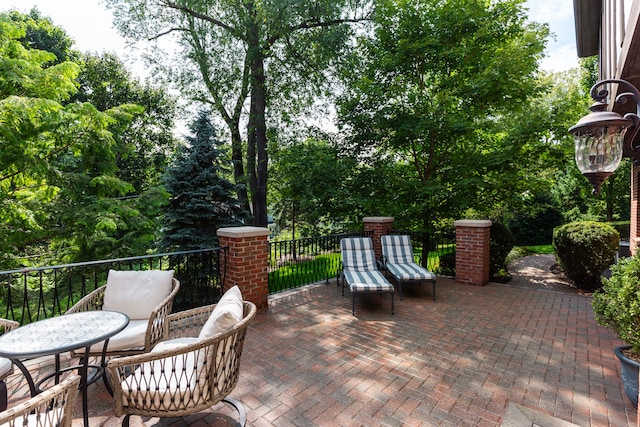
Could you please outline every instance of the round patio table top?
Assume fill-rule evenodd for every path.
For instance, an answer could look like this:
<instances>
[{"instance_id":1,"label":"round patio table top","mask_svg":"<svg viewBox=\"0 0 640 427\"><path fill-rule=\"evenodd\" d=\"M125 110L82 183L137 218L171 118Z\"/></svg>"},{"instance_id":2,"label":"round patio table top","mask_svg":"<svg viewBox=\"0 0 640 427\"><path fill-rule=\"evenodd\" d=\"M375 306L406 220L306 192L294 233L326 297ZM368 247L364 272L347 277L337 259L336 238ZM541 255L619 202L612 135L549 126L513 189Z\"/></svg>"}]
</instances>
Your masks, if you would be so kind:
<instances>
[{"instance_id":1,"label":"round patio table top","mask_svg":"<svg viewBox=\"0 0 640 427\"><path fill-rule=\"evenodd\" d=\"M98 342L103 341L124 329L129 322L128 316L122 313L113 311L87 311L49 318L34 322L17 328L0 336L0 356L12 359L28 358L59 353L89 346Z\"/></svg>"}]
</instances>

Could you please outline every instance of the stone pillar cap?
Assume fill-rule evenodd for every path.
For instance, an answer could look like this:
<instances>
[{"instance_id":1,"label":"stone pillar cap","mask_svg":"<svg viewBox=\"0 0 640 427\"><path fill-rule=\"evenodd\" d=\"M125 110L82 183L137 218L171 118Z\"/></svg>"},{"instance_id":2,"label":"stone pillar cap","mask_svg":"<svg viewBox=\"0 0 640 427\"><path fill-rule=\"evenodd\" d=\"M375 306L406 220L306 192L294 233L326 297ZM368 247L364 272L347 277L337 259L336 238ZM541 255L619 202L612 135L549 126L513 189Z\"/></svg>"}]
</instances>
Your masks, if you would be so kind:
<instances>
[{"instance_id":1,"label":"stone pillar cap","mask_svg":"<svg viewBox=\"0 0 640 427\"><path fill-rule=\"evenodd\" d=\"M492 221L488 220L457 220L453 223L457 227L473 227L484 228L489 227L492 225Z\"/></svg>"},{"instance_id":2,"label":"stone pillar cap","mask_svg":"<svg viewBox=\"0 0 640 427\"><path fill-rule=\"evenodd\" d=\"M249 237L268 236L270 233L269 229L267 228L248 226L243 226L239 227L235 227L221 228L217 230L217 235L223 237L227 237L240 238Z\"/></svg>"},{"instance_id":3,"label":"stone pillar cap","mask_svg":"<svg viewBox=\"0 0 640 427\"><path fill-rule=\"evenodd\" d=\"M394 217L365 217L364 216L363 221L364 222L384 223L385 223L394 221Z\"/></svg>"}]
</instances>

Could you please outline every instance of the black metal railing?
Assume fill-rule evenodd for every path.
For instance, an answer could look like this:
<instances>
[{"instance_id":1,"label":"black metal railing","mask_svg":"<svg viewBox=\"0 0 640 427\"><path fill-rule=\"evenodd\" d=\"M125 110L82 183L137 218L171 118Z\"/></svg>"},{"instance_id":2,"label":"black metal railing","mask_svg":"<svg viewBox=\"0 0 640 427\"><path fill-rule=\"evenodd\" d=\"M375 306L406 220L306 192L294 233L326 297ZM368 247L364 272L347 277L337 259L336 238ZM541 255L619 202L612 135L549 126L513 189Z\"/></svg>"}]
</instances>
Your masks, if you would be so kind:
<instances>
[{"instance_id":1,"label":"black metal railing","mask_svg":"<svg viewBox=\"0 0 640 427\"><path fill-rule=\"evenodd\" d=\"M348 232L324 236L306 238L284 241L269 242L269 272L268 281L269 293L275 293L303 286L312 283L324 280L328 283L329 278L335 277L341 261L340 250L340 240L346 237L371 236L371 231L359 231L357 232Z\"/></svg>"},{"instance_id":2,"label":"black metal railing","mask_svg":"<svg viewBox=\"0 0 640 427\"><path fill-rule=\"evenodd\" d=\"M437 275L451 277L455 276L455 233L433 232L435 233L407 231L397 231L393 230L392 234L396 234L409 235L411 239L415 262L423 266Z\"/></svg>"},{"instance_id":3,"label":"black metal railing","mask_svg":"<svg viewBox=\"0 0 640 427\"><path fill-rule=\"evenodd\" d=\"M6 271L0 272L0 316L25 324L34 321L63 314L80 299L92 291L105 284L109 269L126 270L173 269L175 277L182 283L173 305L173 312L213 303L218 301L222 293L224 278L220 274L220 253L228 248L207 249L97 261Z\"/></svg>"}]
</instances>

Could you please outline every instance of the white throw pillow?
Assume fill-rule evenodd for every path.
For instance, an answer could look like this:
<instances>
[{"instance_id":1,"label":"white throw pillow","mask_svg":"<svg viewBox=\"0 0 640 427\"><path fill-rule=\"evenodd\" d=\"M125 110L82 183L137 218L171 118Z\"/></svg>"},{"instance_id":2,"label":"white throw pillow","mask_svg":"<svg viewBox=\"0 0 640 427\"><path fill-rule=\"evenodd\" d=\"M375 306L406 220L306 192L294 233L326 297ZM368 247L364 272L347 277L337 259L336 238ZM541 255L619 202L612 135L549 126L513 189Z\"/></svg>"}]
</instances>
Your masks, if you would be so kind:
<instances>
[{"instance_id":1,"label":"white throw pillow","mask_svg":"<svg viewBox=\"0 0 640 427\"><path fill-rule=\"evenodd\" d=\"M172 288L173 270L122 271L109 270L104 298L103 309L121 312L128 315L131 320L149 319L152 311L171 293Z\"/></svg>"},{"instance_id":2,"label":"white throw pillow","mask_svg":"<svg viewBox=\"0 0 640 427\"><path fill-rule=\"evenodd\" d=\"M212 312L209 318L202 328L199 335L199 339L206 339L214 336L219 333L227 330L231 328L243 319L243 301L240 289L236 285L227 291L221 298Z\"/></svg>"}]
</instances>

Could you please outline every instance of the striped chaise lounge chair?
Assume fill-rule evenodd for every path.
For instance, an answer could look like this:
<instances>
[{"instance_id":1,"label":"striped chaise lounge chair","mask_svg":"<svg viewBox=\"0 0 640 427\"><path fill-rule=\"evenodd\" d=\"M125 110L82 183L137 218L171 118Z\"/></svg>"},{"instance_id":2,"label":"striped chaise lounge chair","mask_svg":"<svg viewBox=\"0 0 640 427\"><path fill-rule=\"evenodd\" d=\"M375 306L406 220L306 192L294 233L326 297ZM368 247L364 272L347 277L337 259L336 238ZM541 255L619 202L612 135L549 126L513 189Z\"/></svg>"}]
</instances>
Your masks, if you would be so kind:
<instances>
[{"instance_id":1,"label":"striped chaise lounge chair","mask_svg":"<svg viewBox=\"0 0 640 427\"><path fill-rule=\"evenodd\" d=\"M411 282L418 283L431 282L433 287L432 295L434 301L436 298L436 275L423 267L415 263L413 253L410 236L406 235L384 235L381 239L383 265L386 269L393 277L398 284L400 297L402 300L402 287L404 283Z\"/></svg>"},{"instance_id":2,"label":"striped chaise lounge chair","mask_svg":"<svg viewBox=\"0 0 640 427\"><path fill-rule=\"evenodd\" d=\"M369 293L390 294L391 298L391 313L394 314L394 287L377 268L372 242L370 238L355 237L357 238L342 238L341 243L342 269L341 274L342 278L342 294L344 297L344 288L348 284L352 297L352 314L355 315L355 295L358 293Z\"/></svg>"}]
</instances>

